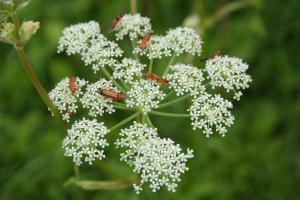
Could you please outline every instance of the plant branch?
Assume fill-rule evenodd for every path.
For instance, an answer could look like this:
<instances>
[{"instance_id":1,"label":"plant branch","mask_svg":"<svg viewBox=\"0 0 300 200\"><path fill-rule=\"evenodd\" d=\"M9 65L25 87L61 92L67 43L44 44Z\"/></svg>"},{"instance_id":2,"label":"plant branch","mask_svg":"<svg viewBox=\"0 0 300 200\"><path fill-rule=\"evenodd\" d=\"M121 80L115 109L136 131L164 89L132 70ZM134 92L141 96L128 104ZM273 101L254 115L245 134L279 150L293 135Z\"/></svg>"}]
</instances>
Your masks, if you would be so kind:
<instances>
[{"instance_id":1,"label":"plant branch","mask_svg":"<svg viewBox=\"0 0 300 200\"><path fill-rule=\"evenodd\" d=\"M52 112L55 118L63 123L61 117L61 116L58 110L49 97L48 94L40 82L32 68L24 50L23 47L19 47L21 48L16 48L18 55L23 67L35 88L44 102Z\"/></svg>"},{"instance_id":2,"label":"plant branch","mask_svg":"<svg viewBox=\"0 0 300 200\"><path fill-rule=\"evenodd\" d=\"M64 187L66 187L70 185L75 185L85 190L110 190L123 189L128 188L133 186L131 185L139 181L129 181L131 182L125 181L120 181L122 180L114 181L104 181L86 180L77 180L73 177L72 177L66 181L64 185Z\"/></svg>"},{"instance_id":3,"label":"plant branch","mask_svg":"<svg viewBox=\"0 0 300 200\"><path fill-rule=\"evenodd\" d=\"M152 72L153 64L153 59L150 59L148 71L148 73L151 73Z\"/></svg>"},{"instance_id":4,"label":"plant branch","mask_svg":"<svg viewBox=\"0 0 300 200\"><path fill-rule=\"evenodd\" d=\"M126 92L124 88L114 79L113 78L107 70L103 67L101 67L102 72L104 73L106 77L112 81L125 95L126 93Z\"/></svg>"},{"instance_id":5,"label":"plant branch","mask_svg":"<svg viewBox=\"0 0 300 200\"><path fill-rule=\"evenodd\" d=\"M178 98L162 104L160 104L158 108L161 108L166 107L170 105L174 104L180 101L182 101L190 97L189 93L188 95L183 96Z\"/></svg>"},{"instance_id":6,"label":"plant branch","mask_svg":"<svg viewBox=\"0 0 300 200\"><path fill-rule=\"evenodd\" d=\"M190 116L190 114L184 114L170 113L155 111L150 111L149 114L161 116L167 117L182 118L189 118Z\"/></svg>"},{"instance_id":7,"label":"plant branch","mask_svg":"<svg viewBox=\"0 0 300 200\"><path fill-rule=\"evenodd\" d=\"M136 112L136 113L123 120L111 128L110 131L111 132L118 129L119 128L135 118L136 116L140 115L140 112Z\"/></svg>"},{"instance_id":8,"label":"plant branch","mask_svg":"<svg viewBox=\"0 0 300 200\"><path fill-rule=\"evenodd\" d=\"M113 104L114 108L124 110L128 110L133 111L137 109L127 107L123 104L122 103L114 102Z\"/></svg>"},{"instance_id":9,"label":"plant branch","mask_svg":"<svg viewBox=\"0 0 300 200\"><path fill-rule=\"evenodd\" d=\"M176 57L176 55L173 55L170 60L164 72L163 71L163 76L165 76L168 72L170 68L170 67L173 63Z\"/></svg>"},{"instance_id":10,"label":"plant branch","mask_svg":"<svg viewBox=\"0 0 300 200\"><path fill-rule=\"evenodd\" d=\"M130 0L130 7L131 13L132 15L137 13L137 0Z\"/></svg>"},{"instance_id":11,"label":"plant branch","mask_svg":"<svg viewBox=\"0 0 300 200\"><path fill-rule=\"evenodd\" d=\"M100 160L96 162L96 164L100 169L101 167L101 170L112 177L120 179L127 182L132 182L132 179L128 177L124 176L121 175L113 170L102 161Z\"/></svg>"}]
</instances>

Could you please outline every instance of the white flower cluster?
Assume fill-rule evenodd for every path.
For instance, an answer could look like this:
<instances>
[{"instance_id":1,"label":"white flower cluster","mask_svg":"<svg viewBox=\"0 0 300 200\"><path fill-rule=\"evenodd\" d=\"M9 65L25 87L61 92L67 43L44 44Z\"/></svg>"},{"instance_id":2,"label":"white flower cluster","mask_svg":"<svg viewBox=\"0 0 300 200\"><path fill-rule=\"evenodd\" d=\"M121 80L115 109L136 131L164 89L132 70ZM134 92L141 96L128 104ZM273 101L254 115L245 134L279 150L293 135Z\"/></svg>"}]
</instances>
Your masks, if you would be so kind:
<instances>
[{"instance_id":1,"label":"white flower cluster","mask_svg":"<svg viewBox=\"0 0 300 200\"><path fill-rule=\"evenodd\" d=\"M224 136L227 131L227 127L231 126L234 122L234 118L229 110L233 107L232 103L227 100L223 99L220 95L203 94L194 99L191 106L188 111L190 112L191 117L192 121L192 125L194 129L198 128L203 130L203 132L208 138L215 131Z\"/></svg>"},{"instance_id":2,"label":"white flower cluster","mask_svg":"<svg viewBox=\"0 0 300 200\"><path fill-rule=\"evenodd\" d=\"M117 62L118 61L114 58L121 57L123 53L123 52L118 46L116 43L110 41L103 36L101 34L98 38L90 41L91 43L90 47L88 47L86 51L82 53L82 60L84 61L85 65L92 65L92 70L93 68L94 72L98 71L100 67L110 66L114 66Z\"/></svg>"},{"instance_id":3,"label":"white flower cluster","mask_svg":"<svg viewBox=\"0 0 300 200\"><path fill-rule=\"evenodd\" d=\"M231 110L233 106L231 102L223 98L218 94L209 94L215 87L222 87L228 92L234 93L234 99L240 99L242 89L248 88L252 78L246 73L248 65L238 58L220 55L215 53L213 58L207 60L203 70L188 64L171 64L176 56L183 54L190 54L194 56L200 56L202 49L202 41L199 35L194 29L186 27L178 27L170 30L164 35L153 35L150 19L139 14L127 14L115 18L110 30L115 32L116 40L121 40L127 37L131 40L133 45L137 40L136 46L133 51L134 54L144 56L150 59L159 59L173 56L163 75L152 72L153 60L150 60L149 68L138 59L122 58L123 52L115 42L110 41L101 33L99 24L94 21L78 24L65 28L59 41L58 52L65 52L69 55L79 54L85 65L91 66L95 73L101 69L110 80L101 78L92 84L76 77L65 78L48 94L62 115L64 120L69 121L70 117L78 110L79 101L89 117L96 118L105 114L115 113L115 109L136 110L135 116L142 112L144 119L150 114L179 117L191 116L193 129L200 129L208 137L214 133L224 136L228 128L233 124L234 120ZM133 184L134 189L138 194L142 189L142 184L148 184L154 193L164 186L170 191L174 192L182 174L188 170L186 164L187 160L193 157L193 151L188 148L186 153L170 139L160 138L156 128L150 128L151 120L148 118L141 123L135 122L128 128L122 129L119 137L115 143L118 148L124 148L120 158L133 168L133 171L139 174L141 179L140 183ZM104 149L108 144L105 136L109 131L101 121L84 119L73 124L63 142L66 157L72 157L76 165L80 165L84 162L91 164L95 160L105 158ZM166 98L165 90L171 95L173 91L178 96L186 95L192 99L192 104L188 110L189 114L183 113L177 113L151 112L152 110L177 103L186 97L168 101L159 108L159 103ZM118 123L112 130L130 121L132 116ZM103 67L111 67L112 77ZM213 87L206 90L207 84ZM118 100L124 100L124 102L113 102Z\"/></svg>"},{"instance_id":4,"label":"white flower cluster","mask_svg":"<svg viewBox=\"0 0 300 200\"><path fill-rule=\"evenodd\" d=\"M141 49L139 45L134 49L133 53L141 55L146 55L150 59L166 57L173 55L179 56L180 54L187 53L200 56L202 51L202 41L198 33L194 29L186 27L177 27L177 28L169 30L165 36L159 36L155 35L150 38L145 49ZM141 40L138 42L140 43L143 41Z\"/></svg>"},{"instance_id":5,"label":"white flower cluster","mask_svg":"<svg viewBox=\"0 0 300 200\"><path fill-rule=\"evenodd\" d=\"M202 51L202 41L199 35L196 31L195 29L187 27L179 27L170 30L167 32L167 36L170 41L171 47L173 51L177 56L183 53L187 53L200 56Z\"/></svg>"},{"instance_id":6,"label":"white flower cluster","mask_svg":"<svg viewBox=\"0 0 300 200\"><path fill-rule=\"evenodd\" d=\"M213 88L217 87L221 87L225 88L227 92L232 91L235 93L234 98L235 99L239 100L242 94L240 90L245 89L249 87L249 83L252 81L250 76L246 73L247 68L248 70L248 65L241 60L240 58L225 56L217 56L213 58L208 60L205 65L205 68L211 81L210 82Z\"/></svg>"},{"instance_id":7,"label":"white flower cluster","mask_svg":"<svg viewBox=\"0 0 300 200\"><path fill-rule=\"evenodd\" d=\"M165 76L165 78L169 83L171 88L176 92L177 96L178 96L190 93L193 95L198 95L204 91L205 89L203 82L204 80L203 74L201 70L191 65L183 64L177 64L172 66L171 65L169 73Z\"/></svg>"},{"instance_id":8,"label":"white flower cluster","mask_svg":"<svg viewBox=\"0 0 300 200\"><path fill-rule=\"evenodd\" d=\"M167 57L172 55L171 45L169 39L168 41L168 37L164 36L153 35L150 39L147 44L147 46L145 49L141 49L140 46L141 45L136 46L136 47L133 51L134 54L145 55L150 59L160 59L163 57ZM140 40L138 44L139 44L142 42L142 40Z\"/></svg>"},{"instance_id":9,"label":"white flower cluster","mask_svg":"<svg viewBox=\"0 0 300 200\"><path fill-rule=\"evenodd\" d=\"M106 112L110 114L114 112L115 112L115 110L112 104L113 100L104 96L100 93L102 89L109 90L115 92L119 92L117 88L114 87L111 81L108 81L104 79L100 79L100 80L94 83L90 84L86 87L86 91L81 99L81 102L84 108L87 108L89 111L89 115L93 117L101 116Z\"/></svg>"},{"instance_id":10,"label":"white flower cluster","mask_svg":"<svg viewBox=\"0 0 300 200\"><path fill-rule=\"evenodd\" d=\"M116 58L122 56L123 52L116 43L110 41L101 34L100 33L100 28L98 23L92 21L85 23L81 23L68 27L64 29L63 34L59 41L58 51L59 53L65 51L69 55L76 54L80 54L83 61L86 65L91 65L94 72L98 71L100 67L111 66L117 63Z\"/></svg>"},{"instance_id":11,"label":"white flower cluster","mask_svg":"<svg viewBox=\"0 0 300 200\"><path fill-rule=\"evenodd\" d=\"M127 92L126 105L129 107L137 107L143 111L145 113L149 112L150 111L154 108L158 107L160 101L164 99L165 95L160 89L160 85L155 82L150 80L141 79L141 80L133 82L132 85L131 89Z\"/></svg>"},{"instance_id":12,"label":"white flower cluster","mask_svg":"<svg viewBox=\"0 0 300 200\"><path fill-rule=\"evenodd\" d=\"M143 75L142 72L146 66L147 65L141 64L141 63L137 61L132 59L124 58L121 63L116 64L114 70L113 74L113 78L118 79L125 79L123 80L127 83L131 83L137 78L142 76Z\"/></svg>"},{"instance_id":13,"label":"white flower cluster","mask_svg":"<svg viewBox=\"0 0 300 200\"><path fill-rule=\"evenodd\" d=\"M152 31L152 27L150 21L150 19L146 17L143 17L139 14L129 15L131 14L127 14L123 16L118 23L115 28L114 31L116 31L116 40L122 40L127 34L132 41L141 37L142 37L148 33L151 33Z\"/></svg>"},{"instance_id":14,"label":"white flower cluster","mask_svg":"<svg viewBox=\"0 0 300 200\"><path fill-rule=\"evenodd\" d=\"M94 21L90 21L90 22L76 24L68 27L63 30L63 34L59 41L58 49L58 53L64 52L65 50L68 55L79 54L85 51L86 49L90 44L90 40L97 38L100 34L100 27L98 23Z\"/></svg>"},{"instance_id":15,"label":"white flower cluster","mask_svg":"<svg viewBox=\"0 0 300 200\"><path fill-rule=\"evenodd\" d=\"M121 147L126 149L125 153L121 153L121 160L133 167L134 172L139 173L141 177L141 181L140 185L134 185L134 188L138 194L142 190L141 186L145 183L149 183L152 190L154 192L158 191L162 186L166 186L168 190L174 192L180 179L181 174L188 170L186 164L187 160L193 157L193 150L188 149L186 154L181 152L183 150L170 139L160 139L157 133L157 129L153 128L148 128L146 125L135 122L129 128L121 130L120 136L123 137L116 141L117 147Z\"/></svg>"},{"instance_id":16,"label":"white flower cluster","mask_svg":"<svg viewBox=\"0 0 300 200\"><path fill-rule=\"evenodd\" d=\"M72 93L69 86L69 78L66 78L60 81L55 87L49 94L49 98L51 99L62 115L63 120L69 121L70 115L75 114L78 107L77 102L78 102L78 98L82 95L82 87L83 87L88 83L84 80L80 79L77 76L75 79L75 86L76 88L74 93L72 95Z\"/></svg>"},{"instance_id":17,"label":"white flower cluster","mask_svg":"<svg viewBox=\"0 0 300 200\"><path fill-rule=\"evenodd\" d=\"M106 135L109 131L102 122L100 124L95 120L91 120L83 119L80 121L76 121L68 131L68 134L63 141L63 147L65 150L65 156L69 157L73 157L73 160L78 167L83 162L88 162L90 165L95 159L101 160L105 157L104 153L104 149L108 144L105 138Z\"/></svg>"}]
</instances>

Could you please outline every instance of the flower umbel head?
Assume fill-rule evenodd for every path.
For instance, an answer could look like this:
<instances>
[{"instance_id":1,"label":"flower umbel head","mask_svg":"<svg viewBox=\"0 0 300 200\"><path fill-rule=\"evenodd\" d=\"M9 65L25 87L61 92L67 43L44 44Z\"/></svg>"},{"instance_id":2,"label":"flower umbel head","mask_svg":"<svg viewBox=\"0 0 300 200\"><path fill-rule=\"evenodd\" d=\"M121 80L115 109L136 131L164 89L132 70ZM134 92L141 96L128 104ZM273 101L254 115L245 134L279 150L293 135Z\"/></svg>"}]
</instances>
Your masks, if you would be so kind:
<instances>
[{"instance_id":1,"label":"flower umbel head","mask_svg":"<svg viewBox=\"0 0 300 200\"><path fill-rule=\"evenodd\" d=\"M217 56L213 58L208 60L205 65L206 70L210 79L210 83L213 88L217 87L221 87L225 88L227 92L232 91L236 94L235 95L234 98L238 100L240 99L241 94L241 90L248 88L251 81L251 77L247 74L246 73L247 68L248 70L248 65L241 60L240 58L225 56Z\"/></svg>"},{"instance_id":2,"label":"flower umbel head","mask_svg":"<svg viewBox=\"0 0 300 200\"><path fill-rule=\"evenodd\" d=\"M116 57L121 57L123 52L118 46L115 42L110 41L102 35L100 35L96 38L90 41L91 45L81 54L82 58L83 62L84 60L85 65L91 65L94 72L98 71L100 67L110 66L114 66L117 62Z\"/></svg>"},{"instance_id":3,"label":"flower umbel head","mask_svg":"<svg viewBox=\"0 0 300 200\"><path fill-rule=\"evenodd\" d=\"M121 153L121 160L133 167L134 172L139 173L141 177L141 185L134 185L134 189L139 193L143 184L148 182L153 192L158 191L162 186L166 186L168 190L174 192L180 179L181 174L188 170L186 163L189 158L193 157L193 150L188 149L186 154L182 152L182 149L170 139L162 139L158 137L156 128L148 128L146 125L135 122L133 125L126 129L121 130L120 137L116 142L117 147L121 147L126 149L125 153Z\"/></svg>"},{"instance_id":4,"label":"flower umbel head","mask_svg":"<svg viewBox=\"0 0 300 200\"><path fill-rule=\"evenodd\" d=\"M160 101L165 97L165 93L164 93L160 90L160 86L155 82L150 80L141 79L141 80L133 82L132 85L131 89L129 90L127 94L126 103L128 107L136 107L140 109L145 113L149 112L150 111L154 108L158 107Z\"/></svg>"},{"instance_id":5,"label":"flower umbel head","mask_svg":"<svg viewBox=\"0 0 300 200\"><path fill-rule=\"evenodd\" d=\"M146 34L152 32L152 27L150 21L150 19L146 17L143 17L139 14L130 15L132 14L127 14L123 16L117 25L114 30L116 31L116 40L122 40L125 36L129 36L130 41L131 40L134 40L142 37Z\"/></svg>"},{"instance_id":6,"label":"flower umbel head","mask_svg":"<svg viewBox=\"0 0 300 200\"><path fill-rule=\"evenodd\" d=\"M101 94L101 90L105 89L106 90L110 90L115 92L119 92L113 85L111 81L108 81L104 79L100 79L100 80L94 83L90 84L86 87L86 91L81 99L81 102L84 108L87 108L89 111L89 115L93 117L101 116L106 112L110 114L114 112L116 111L113 107L112 103L112 99L106 97L102 95Z\"/></svg>"},{"instance_id":7,"label":"flower umbel head","mask_svg":"<svg viewBox=\"0 0 300 200\"><path fill-rule=\"evenodd\" d=\"M86 49L89 45L89 41L93 39L97 38L100 33L100 27L98 23L94 21L89 22L76 24L68 27L63 30L63 34L59 41L58 51L59 53L65 51L68 55L79 54L85 51Z\"/></svg>"},{"instance_id":8,"label":"flower umbel head","mask_svg":"<svg viewBox=\"0 0 300 200\"><path fill-rule=\"evenodd\" d=\"M208 137L214 133L224 136L228 128L233 124L234 120L231 110L233 106L231 102L221 97L214 88L219 87L225 88L227 92L234 93L234 99L239 99L241 92L249 86L251 78L246 72L248 65L238 58L226 56L221 56L219 52L214 53L213 57L207 60L202 70L190 64L173 64L174 59L192 63L193 59L181 59L188 53L188 58L199 57L202 52L202 40L196 30L186 27L178 27L170 30L164 35L156 35L152 30L150 19L139 14L118 15L113 21L108 33L115 33L116 41L126 39L133 47L132 57L125 57L125 53L129 53L131 49L122 50L116 42L108 40L100 31L100 25L94 21L73 25L64 29L62 36L59 41L58 52L65 52L69 55L78 54L85 65L90 66L94 72L96 82L89 83L75 77L63 79L49 94L51 99L63 116L64 120L74 122L63 142L63 146L66 156L71 157L77 166L85 162L90 164L95 160L100 160L104 158L104 149L108 144L104 136L110 131L101 123L97 122L98 117L120 110L135 112L112 127L111 131L115 131L134 119L138 120L128 128L123 128L115 142L116 146L124 150L121 154L121 160L127 163L140 178L140 182L132 185L136 193L140 193L144 185L149 185L153 193L165 187L170 191L174 192L180 180L180 176L188 170L186 163L193 155L193 151L189 149L185 152L175 142L170 139L158 137L158 131L151 121L153 116L170 117L168 122L172 123L172 117L181 118L191 118L193 129L200 129ZM5 29L0 34L0 40L9 37L8 43L16 38L14 24L6 24ZM176 113L175 106L181 107L182 101L191 103L187 113ZM74 112L88 115L91 120L85 119L75 121L78 114L69 119ZM78 101L82 104L79 111ZM164 110L170 108L169 112Z\"/></svg>"},{"instance_id":9,"label":"flower umbel head","mask_svg":"<svg viewBox=\"0 0 300 200\"><path fill-rule=\"evenodd\" d=\"M118 61L114 60L118 57L122 56L123 51L120 49L116 43L110 41L100 33L100 27L98 23L94 21L90 21L90 22L73 25L64 29L63 34L59 41L58 52L66 51L67 55L80 54L82 59L86 65L91 65L94 72L98 71L100 67L112 66Z\"/></svg>"},{"instance_id":10,"label":"flower umbel head","mask_svg":"<svg viewBox=\"0 0 300 200\"><path fill-rule=\"evenodd\" d=\"M234 118L229 110L233 107L232 103L224 99L219 95L203 94L193 99L192 105L189 109L192 121L192 125L194 129L198 128L203 130L203 133L208 137L215 132L217 132L223 136L224 136L227 131L227 127L231 126L233 124Z\"/></svg>"},{"instance_id":11,"label":"flower umbel head","mask_svg":"<svg viewBox=\"0 0 300 200\"><path fill-rule=\"evenodd\" d=\"M136 47L133 52L134 53L141 55L145 55L150 59L160 59L163 57L168 57L172 55L172 50L170 42L166 36L163 36L153 35L147 44L147 46L145 49L141 49L140 46L141 45L136 46ZM140 40L138 44L139 44L140 44L142 40Z\"/></svg>"},{"instance_id":12,"label":"flower umbel head","mask_svg":"<svg viewBox=\"0 0 300 200\"><path fill-rule=\"evenodd\" d=\"M118 79L125 79L123 80L127 83L131 83L139 77L143 76L142 72L146 66L147 65L141 64L141 63L137 61L132 59L124 58L121 63L116 64L114 70L113 74L113 78Z\"/></svg>"},{"instance_id":13,"label":"flower umbel head","mask_svg":"<svg viewBox=\"0 0 300 200\"><path fill-rule=\"evenodd\" d=\"M171 88L175 91L178 96L191 93L193 95L197 95L201 93L205 90L205 88L203 84L204 79L203 74L201 70L191 65L181 64L177 64L170 67L170 70L169 74L167 74L165 78L167 79L169 83Z\"/></svg>"},{"instance_id":14,"label":"flower umbel head","mask_svg":"<svg viewBox=\"0 0 300 200\"><path fill-rule=\"evenodd\" d=\"M101 160L105 157L104 153L104 149L108 144L105 138L106 134L108 133L108 129L104 125L104 123L99 123L95 120L88 120L83 118L82 120L76 121L68 131L68 134L63 141L63 147L65 150L65 155L69 157L73 157L74 163L79 166L82 162L86 162L90 164L95 160Z\"/></svg>"},{"instance_id":15,"label":"flower umbel head","mask_svg":"<svg viewBox=\"0 0 300 200\"><path fill-rule=\"evenodd\" d=\"M196 55L200 56L202 51L202 41L199 35L196 31L195 29L187 27L177 27L177 28L169 30L167 33L167 40L168 38L170 44L173 51L177 56L184 53L188 53L192 55Z\"/></svg>"},{"instance_id":16,"label":"flower umbel head","mask_svg":"<svg viewBox=\"0 0 300 200\"><path fill-rule=\"evenodd\" d=\"M87 82L77 77L75 79L76 90L73 94L70 89L69 84L70 79L68 78L61 80L49 94L50 99L51 99L62 115L62 118L67 121L69 121L70 115L74 113L76 113L78 107L77 103L79 98L82 94L83 93L82 89L86 84Z\"/></svg>"}]
</instances>

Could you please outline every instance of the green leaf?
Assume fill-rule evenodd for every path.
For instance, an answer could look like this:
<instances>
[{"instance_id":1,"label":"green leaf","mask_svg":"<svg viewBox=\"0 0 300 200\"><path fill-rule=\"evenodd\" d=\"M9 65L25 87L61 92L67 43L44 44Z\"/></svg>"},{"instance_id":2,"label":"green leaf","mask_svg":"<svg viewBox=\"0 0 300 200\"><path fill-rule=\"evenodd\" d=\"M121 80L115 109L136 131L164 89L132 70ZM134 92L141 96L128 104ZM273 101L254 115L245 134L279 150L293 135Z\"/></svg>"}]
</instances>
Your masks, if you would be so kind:
<instances>
[{"instance_id":1,"label":"green leaf","mask_svg":"<svg viewBox=\"0 0 300 200\"><path fill-rule=\"evenodd\" d=\"M16 1L15 6L15 11L17 11L26 7L30 2L30 0L14 0Z\"/></svg>"}]
</instances>

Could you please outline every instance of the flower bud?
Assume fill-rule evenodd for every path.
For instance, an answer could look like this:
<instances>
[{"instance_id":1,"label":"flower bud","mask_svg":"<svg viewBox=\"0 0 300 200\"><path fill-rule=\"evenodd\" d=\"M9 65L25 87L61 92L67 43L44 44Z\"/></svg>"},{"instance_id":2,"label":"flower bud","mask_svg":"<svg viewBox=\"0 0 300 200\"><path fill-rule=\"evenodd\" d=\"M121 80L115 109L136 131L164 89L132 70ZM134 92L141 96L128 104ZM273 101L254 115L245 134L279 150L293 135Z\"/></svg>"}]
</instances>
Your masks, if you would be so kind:
<instances>
[{"instance_id":1,"label":"flower bud","mask_svg":"<svg viewBox=\"0 0 300 200\"><path fill-rule=\"evenodd\" d=\"M28 21L24 21L19 30L19 45L24 46L37 31L38 30L40 26L39 22Z\"/></svg>"},{"instance_id":2,"label":"flower bud","mask_svg":"<svg viewBox=\"0 0 300 200\"><path fill-rule=\"evenodd\" d=\"M17 39L16 38L15 29L15 25L12 23L6 22L8 23L4 23L1 25L0 40L2 42L10 44L15 44Z\"/></svg>"}]
</instances>

